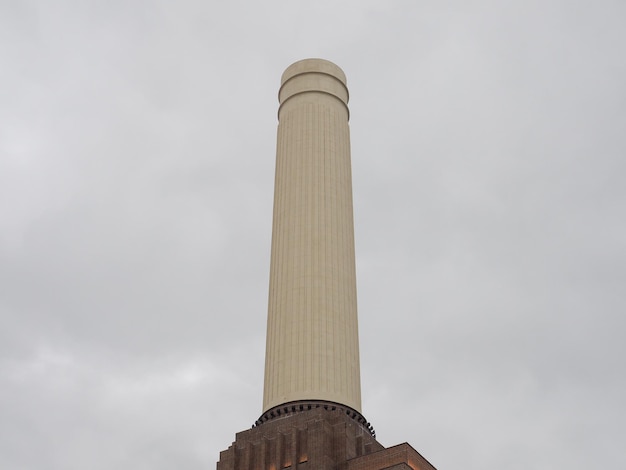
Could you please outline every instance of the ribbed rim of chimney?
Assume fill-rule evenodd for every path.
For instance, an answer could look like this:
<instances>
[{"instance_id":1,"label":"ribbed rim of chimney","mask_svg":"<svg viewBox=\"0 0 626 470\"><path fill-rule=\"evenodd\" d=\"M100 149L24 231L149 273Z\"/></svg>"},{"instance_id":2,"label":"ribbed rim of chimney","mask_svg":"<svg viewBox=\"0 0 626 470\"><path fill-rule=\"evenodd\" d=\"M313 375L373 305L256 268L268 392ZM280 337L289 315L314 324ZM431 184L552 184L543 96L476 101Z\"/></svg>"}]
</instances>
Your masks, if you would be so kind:
<instances>
[{"instance_id":1,"label":"ribbed rim of chimney","mask_svg":"<svg viewBox=\"0 0 626 470\"><path fill-rule=\"evenodd\" d=\"M345 74L341 68L332 62L324 59L314 58L300 60L290 65L283 73L281 79L281 86L287 81L293 77L305 73L320 73L329 75L339 80L347 87L347 79Z\"/></svg>"},{"instance_id":2,"label":"ribbed rim of chimney","mask_svg":"<svg viewBox=\"0 0 626 470\"><path fill-rule=\"evenodd\" d=\"M293 64L286 69L281 78L281 85L278 92L278 98L279 102L278 115L280 120L280 113L284 105L292 98L309 93L315 93L327 95L336 98L342 104L346 111L348 120L350 119L350 111L348 106L349 98L349 92L345 75L341 68L329 61L322 59L304 59ZM283 95L283 91L293 81L305 76L315 76L326 77L326 81L307 83L301 88L297 87L290 90L287 94ZM339 88L329 85L334 82L337 84ZM326 83L325 87L322 83Z\"/></svg>"}]
</instances>

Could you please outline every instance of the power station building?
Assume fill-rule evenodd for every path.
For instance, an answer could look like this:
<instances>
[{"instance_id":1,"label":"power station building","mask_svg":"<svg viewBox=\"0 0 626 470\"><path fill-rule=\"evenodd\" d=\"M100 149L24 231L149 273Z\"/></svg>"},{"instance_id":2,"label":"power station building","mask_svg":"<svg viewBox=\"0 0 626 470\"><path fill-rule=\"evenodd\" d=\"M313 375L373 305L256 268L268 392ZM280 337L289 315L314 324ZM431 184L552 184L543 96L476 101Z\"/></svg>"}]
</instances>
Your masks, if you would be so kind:
<instances>
[{"instance_id":1,"label":"power station building","mask_svg":"<svg viewBox=\"0 0 626 470\"><path fill-rule=\"evenodd\" d=\"M386 448L377 441L374 430L361 412L361 399L349 123L348 91L345 73L333 63L319 59L306 59L293 64L283 72L279 94L278 130L263 405L262 413L251 429L236 434L236 441L221 454L216 470L434 470L433 466L407 443Z\"/></svg>"}]
</instances>

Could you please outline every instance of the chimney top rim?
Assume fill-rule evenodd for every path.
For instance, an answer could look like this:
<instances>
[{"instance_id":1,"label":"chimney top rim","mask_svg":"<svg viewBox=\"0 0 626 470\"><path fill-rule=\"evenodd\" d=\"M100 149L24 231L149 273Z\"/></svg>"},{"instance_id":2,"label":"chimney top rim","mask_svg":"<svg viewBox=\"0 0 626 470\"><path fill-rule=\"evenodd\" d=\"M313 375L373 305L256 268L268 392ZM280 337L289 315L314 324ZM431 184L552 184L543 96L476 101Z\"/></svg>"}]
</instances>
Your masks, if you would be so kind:
<instances>
[{"instance_id":1,"label":"chimney top rim","mask_svg":"<svg viewBox=\"0 0 626 470\"><path fill-rule=\"evenodd\" d=\"M347 87L347 81L346 76L342 69L334 63L324 59L316 58L309 58L295 62L286 68L281 78L281 85L282 85L294 76L306 73L321 73L330 75L341 81Z\"/></svg>"}]
</instances>

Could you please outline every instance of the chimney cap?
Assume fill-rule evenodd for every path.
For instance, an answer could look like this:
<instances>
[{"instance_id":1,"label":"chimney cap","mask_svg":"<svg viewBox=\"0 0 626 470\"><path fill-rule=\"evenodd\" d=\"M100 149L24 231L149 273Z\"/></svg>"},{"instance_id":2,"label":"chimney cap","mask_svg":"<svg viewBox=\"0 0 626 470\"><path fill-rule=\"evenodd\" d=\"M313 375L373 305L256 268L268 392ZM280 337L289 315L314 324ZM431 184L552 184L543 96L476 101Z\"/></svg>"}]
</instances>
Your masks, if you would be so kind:
<instances>
[{"instance_id":1,"label":"chimney cap","mask_svg":"<svg viewBox=\"0 0 626 470\"><path fill-rule=\"evenodd\" d=\"M323 73L334 77L342 82L347 87L347 82L346 75L340 67L333 63L327 60L316 58L310 58L298 61L289 66L282 75L281 80L281 85L295 76L305 73Z\"/></svg>"}]
</instances>

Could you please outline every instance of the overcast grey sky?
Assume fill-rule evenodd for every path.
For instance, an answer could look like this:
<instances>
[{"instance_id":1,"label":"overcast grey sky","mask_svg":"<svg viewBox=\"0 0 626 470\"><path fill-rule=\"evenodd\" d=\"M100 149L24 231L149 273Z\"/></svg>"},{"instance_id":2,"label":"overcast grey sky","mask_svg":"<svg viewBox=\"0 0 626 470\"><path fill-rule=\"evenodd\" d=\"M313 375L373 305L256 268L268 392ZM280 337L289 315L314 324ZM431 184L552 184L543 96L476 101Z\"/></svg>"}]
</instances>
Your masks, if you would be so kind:
<instances>
[{"instance_id":1,"label":"overcast grey sky","mask_svg":"<svg viewBox=\"0 0 626 470\"><path fill-rule=\"evenodd\" d=\"M626 1L564 1L228 1L0 1L0 467L4 470L211 469L237 433L251 426L261 412L278 89L281 72L293 61L318 56L339 64L347 74L351 97L352 153L364 414L385 446L407 441L441 470L464 469L496 470L626 468L626 348L624 341L626 302Z\"/></svg>"}]
</instances>

